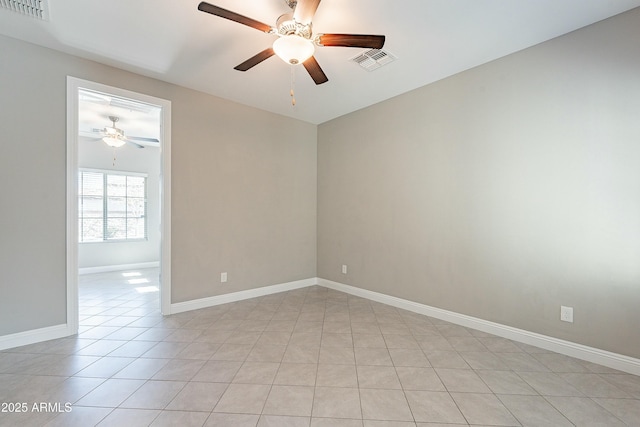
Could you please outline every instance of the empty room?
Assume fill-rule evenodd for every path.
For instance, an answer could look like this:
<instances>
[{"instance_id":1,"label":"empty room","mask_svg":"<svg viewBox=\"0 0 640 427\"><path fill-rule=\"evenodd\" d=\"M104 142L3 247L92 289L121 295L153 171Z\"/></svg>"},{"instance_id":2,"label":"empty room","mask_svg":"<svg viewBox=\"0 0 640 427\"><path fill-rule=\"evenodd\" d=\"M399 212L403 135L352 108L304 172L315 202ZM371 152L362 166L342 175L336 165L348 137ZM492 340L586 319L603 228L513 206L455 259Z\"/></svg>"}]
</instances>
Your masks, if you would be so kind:
<instances>
[{"instance_id":1,"label":"empty room","mask_svg":"<svg viewBox=\"0 0 640 427\"><path fill-rule=\"evenodd\" d=\"M537 0L381 1L289 0L148 2L68 2L57 0L0 0L0 426L304 426L308 427L565 426L640 426L640 4L640 0Z\"/></svg>"}]
</instances>

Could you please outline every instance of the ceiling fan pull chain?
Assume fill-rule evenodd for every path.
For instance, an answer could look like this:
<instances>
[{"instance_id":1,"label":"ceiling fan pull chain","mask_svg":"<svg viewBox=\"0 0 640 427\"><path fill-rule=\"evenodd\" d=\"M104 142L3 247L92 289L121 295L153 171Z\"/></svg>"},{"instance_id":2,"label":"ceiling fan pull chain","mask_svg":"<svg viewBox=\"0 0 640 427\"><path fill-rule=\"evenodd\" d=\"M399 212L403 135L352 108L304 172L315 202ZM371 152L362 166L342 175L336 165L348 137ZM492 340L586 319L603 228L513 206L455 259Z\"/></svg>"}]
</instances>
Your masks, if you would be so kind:
<instances>
[{"instance_id":1,"label":"ceiling fan pull chain","mask_svg":"<svg viewBox=\"0 0 640 427\"><path fill-rule=\"evenodd\" d=\"M114 146L113 151L113 162L112 166L115 167L116 161L116 149Z\"/></svg>"},{"instance_id":2,"label":"ceiling fan pull chain","mask_svg":"<svg viewBox=\"0 0 640 427\"><path fill-rule=\"evenodd\" d=\"M295 67L292 65L290 66L291 72L291 73L290 94L292 106L296 106L296 101L294 95L295 75Z\"/></svg>"}]
</instances>

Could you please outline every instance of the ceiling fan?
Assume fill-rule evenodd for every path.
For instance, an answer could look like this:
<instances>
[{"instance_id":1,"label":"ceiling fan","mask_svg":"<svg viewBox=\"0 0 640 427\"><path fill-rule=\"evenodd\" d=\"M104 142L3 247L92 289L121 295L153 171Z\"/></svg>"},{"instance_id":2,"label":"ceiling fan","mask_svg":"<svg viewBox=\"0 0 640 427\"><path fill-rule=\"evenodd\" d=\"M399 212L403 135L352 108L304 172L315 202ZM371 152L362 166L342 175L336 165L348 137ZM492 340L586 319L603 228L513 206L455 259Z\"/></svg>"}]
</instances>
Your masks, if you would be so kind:
<instances>
[{"instance_id":1,"label":"ceiling fan","mask_svg":"<svg viewBox=\"0 0 640 427\"><path fill-rule=\"evenodd\" d=\"M98 132L103 134L102 141L111 147L118 148L128 143L138 148L145 148L144 146L133 141L135 140L144 142L159 143L159 140L155 138L150 138L129 136L125 136L124 130L117 128L115 123L119 121L119 117L115 116L109 116L109 120L112 122L112 126L106 126L102 129L93 129L93 132Z\"/></svg>"},{"instance_id":2,"label":"ceiling fan","mask_svg":"<svg viewBox=\"0 0 640 427\"><path fill-rule=\"evenodd\" d=\"M313 55L316 46L354 47L359 48L381 49L385 41L385 35L339 34L312 34L312 20L321 0L284 0L291 9L292 13L283 14L278 18L274 27L239 14L205 2L199 3L198 10L251 27L269 34L273 34L278 36L271 47L264 50L233 68L240 71L246 71L274 55L293 65L302 64L317 85L327 82L328 79Z\"/></svg>"}]
</instances>

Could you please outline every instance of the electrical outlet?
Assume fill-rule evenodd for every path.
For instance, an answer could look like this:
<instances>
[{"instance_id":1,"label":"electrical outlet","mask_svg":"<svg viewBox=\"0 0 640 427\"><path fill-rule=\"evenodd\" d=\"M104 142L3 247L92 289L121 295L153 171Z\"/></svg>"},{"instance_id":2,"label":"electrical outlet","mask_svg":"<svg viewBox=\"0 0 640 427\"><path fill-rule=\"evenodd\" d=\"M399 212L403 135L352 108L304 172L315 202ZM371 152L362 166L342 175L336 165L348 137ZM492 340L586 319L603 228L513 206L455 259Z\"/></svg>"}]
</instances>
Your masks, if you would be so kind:
<instances>
[{"instance_id":1,"label":"electrical outlet","mask_svg":"<svg viewBox=\"0 0 640 427\"><path fill-rule=\"evenodd\" d=\"M561 321L573 323L573 307L561 306L560 317Z\"/></svg>"},{"instance_id":2,"label":"electrical outlet","mask_svg":"<svg viewBox=\"0 0 640 427\"><path fill-rule=\"evenodd\" d=\"M347 265L342 265L342 274L345 274L346 276L347 272Z\"/></svg>"},{"instance_id":3,"label":"electrical outlet","mask_svg":"<svg viewBox=\"0 0 640 427\"><path fill-rule=\"evenodd\" d=\"M222 272L220 278L221 283L223 283L227 282L227 272Z\"/></svg>"}]
</instances>

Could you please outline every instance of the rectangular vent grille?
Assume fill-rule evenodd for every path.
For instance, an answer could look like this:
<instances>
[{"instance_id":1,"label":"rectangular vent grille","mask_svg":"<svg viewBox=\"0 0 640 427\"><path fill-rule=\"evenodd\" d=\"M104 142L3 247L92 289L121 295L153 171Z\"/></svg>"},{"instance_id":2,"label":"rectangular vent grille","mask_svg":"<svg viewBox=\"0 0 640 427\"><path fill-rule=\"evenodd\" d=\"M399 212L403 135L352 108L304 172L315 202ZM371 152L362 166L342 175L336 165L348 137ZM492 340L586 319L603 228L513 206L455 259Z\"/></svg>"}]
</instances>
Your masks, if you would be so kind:
<instances>
[{"instance_id":1,"label":"rectangular vent grille","mask_svg":"<svg viewBox=\"0 0 640 427\"><path fill-rule=\"evenodd\" d=\"M12 11L16 12L42 20L49 21L47 0L0 0L0 8L8 9Z\"/></svg>"},{"instance_id":2,"label":"rectangular vent grille","mask_svg":"<svg viewBox=\"0 0 640 427\"><path fill-rule=\"evenodd\" d=\"M395 56L388 52L378 49L372 49L349 59L368 71L372 71L397 59Z\"/></svg>"}]
</instances>

